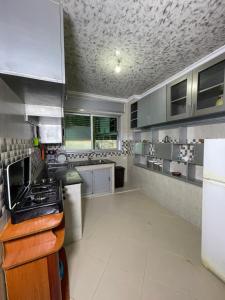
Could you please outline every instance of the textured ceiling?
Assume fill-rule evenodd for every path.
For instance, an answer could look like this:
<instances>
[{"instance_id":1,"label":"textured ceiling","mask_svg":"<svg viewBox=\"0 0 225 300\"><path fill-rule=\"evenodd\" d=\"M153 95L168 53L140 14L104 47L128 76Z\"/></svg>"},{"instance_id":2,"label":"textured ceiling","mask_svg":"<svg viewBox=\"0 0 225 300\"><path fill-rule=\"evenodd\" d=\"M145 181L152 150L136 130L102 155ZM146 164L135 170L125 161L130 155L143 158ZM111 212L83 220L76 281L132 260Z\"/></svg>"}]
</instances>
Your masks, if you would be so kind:
<instances>
[{"instance_id":1,"label":"textured ceiling","mask_svg":"<svg viewBox=\"0 0 225 300\"><path fill-rule=\"evenodd\" d=\"M159 83L218 48L225 44L225 0L220 0L63 0L65 15L65 37L66 69L69 90L119 97L128 97L134 94L139 94ZM121 54L121 73L115 74L116 59L115 52L117 48Z\"/></svg>"}]
</instances>

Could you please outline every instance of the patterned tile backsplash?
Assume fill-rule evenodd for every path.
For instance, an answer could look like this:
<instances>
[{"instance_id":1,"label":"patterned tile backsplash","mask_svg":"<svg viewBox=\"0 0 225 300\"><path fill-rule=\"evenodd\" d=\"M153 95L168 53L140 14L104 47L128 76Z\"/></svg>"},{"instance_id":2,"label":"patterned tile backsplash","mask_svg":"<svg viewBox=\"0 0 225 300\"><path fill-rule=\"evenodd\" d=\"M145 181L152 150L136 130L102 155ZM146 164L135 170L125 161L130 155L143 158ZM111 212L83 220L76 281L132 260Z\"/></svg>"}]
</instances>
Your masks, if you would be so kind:
<instances>
[{"instance_id":1,"label":"patterned tile backsplash","mask_svg":"<svg viewBox=\"0 0 225 300\"><path fill-rule=\"evenodd\" d=\"M132 155L133 151L133 141L131 140L122 140L121 143L121 150L115 150L109 151L111 150L103 151L93 151L85 152L67 151L68 155L67 155L69 160L80 159L84 159L89 157L92 158L99 158L117 156L127 156ZM50 151L52 150L57 151L65 151L63 147L64 146L56 145L49 145L47 150Z\"/></svg>"}]
</instances>

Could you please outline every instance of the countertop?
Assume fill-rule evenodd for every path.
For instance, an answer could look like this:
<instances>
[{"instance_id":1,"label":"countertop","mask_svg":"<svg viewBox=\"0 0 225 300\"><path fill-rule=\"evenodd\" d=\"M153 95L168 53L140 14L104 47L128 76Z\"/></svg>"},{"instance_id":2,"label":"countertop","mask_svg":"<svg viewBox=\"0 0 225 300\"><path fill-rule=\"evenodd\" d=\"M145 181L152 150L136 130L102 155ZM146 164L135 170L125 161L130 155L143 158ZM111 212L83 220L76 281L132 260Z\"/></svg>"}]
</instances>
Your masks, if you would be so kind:
<instances>
[{"instance_id":1,"label":"countertop","mask_svg":"<svg viewBox=\"0 0 225 300\"><path fill-rule=\"evenodd\" d=\"M66 168L64 169L60 169L55 172L55 176L56 178L61 180L62 181L62 185L65 186L69 185L78 184L82 183L83 181L79 173L74 167L74 169L70 169Z\"/></svg>"},{"instance_id":2,"label":"countertop","mask_svg":"<svg viewBox=\"0 0 225 300\"><path fill-rule=\"evenodd\" d=\"M48 166L52 168L53 167L55 171L51 175L56 178L61 180L63 185L64 186L83 183L83 181L79 173L76 169L76 167L87 166L92 166L110 164L115 164L115 162L107 159L101 159L97 160L85 160L81 161L69 162L62 164L48 164Z\"/></svg>"}]
</instances>

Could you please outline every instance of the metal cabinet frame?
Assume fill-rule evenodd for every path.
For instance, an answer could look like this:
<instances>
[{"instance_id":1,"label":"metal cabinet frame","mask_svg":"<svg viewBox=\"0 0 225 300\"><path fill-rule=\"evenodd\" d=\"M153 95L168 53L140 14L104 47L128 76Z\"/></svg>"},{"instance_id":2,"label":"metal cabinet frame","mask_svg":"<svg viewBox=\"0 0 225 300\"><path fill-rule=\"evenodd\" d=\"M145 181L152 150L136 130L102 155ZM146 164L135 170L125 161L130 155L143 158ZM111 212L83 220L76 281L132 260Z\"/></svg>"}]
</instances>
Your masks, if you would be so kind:
<instances>
[{"instance_id":1,"label":"metal cabinet frame","mask_svg":"<svg viewBox=\"0 0 225 300\"><path fill-rule=\"evenodd\" d=\"M225 54L222 54L224 55L218 57L207 63L201 66L194 70L193 71L192 97L193 109L193 116L199 116L216 113L218 112L225 111L225 87L224 90L223 96L224 98L224 104L220 106L216 106L202 109L198 110L197 108L198 90L198 85L199 79L198 81L199 73L225 60ZM224 69L224 88L225 86L225 67Z\"/></svg>"},{"instance_id":2,"label":"metal cabinet frame","mask_svg":"<svg viewBox=\"0 0 225 300\"><path fill-rule=\"evenodd\" d=\"M193 113L192 96L192 72L189 73L173 81L169 84L167 86L167 121L179 120L180 119L191 117L192 113ZM187 84L186 103L186 112L184 113L172 116L171 113L171 87L185 80L186 80L187 80Z\"/></svg>"}]
</instances>

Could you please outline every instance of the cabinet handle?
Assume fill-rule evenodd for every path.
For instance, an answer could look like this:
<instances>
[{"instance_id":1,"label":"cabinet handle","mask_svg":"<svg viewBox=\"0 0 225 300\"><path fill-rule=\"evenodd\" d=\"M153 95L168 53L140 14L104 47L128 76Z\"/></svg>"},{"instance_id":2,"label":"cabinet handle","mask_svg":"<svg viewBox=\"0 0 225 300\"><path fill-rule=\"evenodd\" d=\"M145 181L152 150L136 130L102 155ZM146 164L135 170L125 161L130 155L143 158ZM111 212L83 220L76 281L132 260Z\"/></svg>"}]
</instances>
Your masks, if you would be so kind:
<instances>
[{"instance_id":1,"label":"cabinet handle","mask_svg":"<svg viewBox=\"0 0 225 300\"><path fill-rule=\"evenodd\" d=\"M195 113L196 107L195 103L193 103L192 108L192 115L196 114Z\"/></svg>"},{"instance_id":2,"label":"cabinet handle","mask_svg":"<svg viewBox=\"0 0 225 300\"><path fill-rule=\"evenodd\" d=\"M189 104L188 107L188 115L191 116L192 112L192 104Z\"/></svg>"}]
</instances>

